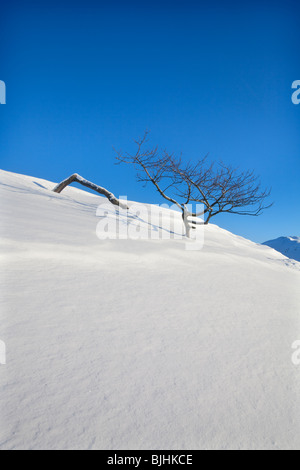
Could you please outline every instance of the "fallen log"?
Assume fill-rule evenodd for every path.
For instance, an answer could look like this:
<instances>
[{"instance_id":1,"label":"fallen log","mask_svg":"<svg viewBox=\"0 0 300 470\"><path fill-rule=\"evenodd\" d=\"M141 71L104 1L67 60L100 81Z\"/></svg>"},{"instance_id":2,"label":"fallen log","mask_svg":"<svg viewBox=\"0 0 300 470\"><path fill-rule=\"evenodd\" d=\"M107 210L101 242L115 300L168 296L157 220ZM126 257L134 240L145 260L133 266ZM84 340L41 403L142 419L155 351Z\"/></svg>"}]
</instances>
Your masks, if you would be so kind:
<instances>
[{"instance_id":1,"label":"fallen log","mask_svg":"<svg viewBox=\"0 0 300 470\"><path fill-rule=\"evenodd\" d=\"M128 210L130 208L125 203L119 200L115 197L113 193L104 188L93 183L85 179L79 175L75 173L57 185L53 190L53 191L57 193L61 193L67 186L74 182L76 182L100 194L105 196L112 204L120 207L120 208Z\"/></svg>"}]
</instances>

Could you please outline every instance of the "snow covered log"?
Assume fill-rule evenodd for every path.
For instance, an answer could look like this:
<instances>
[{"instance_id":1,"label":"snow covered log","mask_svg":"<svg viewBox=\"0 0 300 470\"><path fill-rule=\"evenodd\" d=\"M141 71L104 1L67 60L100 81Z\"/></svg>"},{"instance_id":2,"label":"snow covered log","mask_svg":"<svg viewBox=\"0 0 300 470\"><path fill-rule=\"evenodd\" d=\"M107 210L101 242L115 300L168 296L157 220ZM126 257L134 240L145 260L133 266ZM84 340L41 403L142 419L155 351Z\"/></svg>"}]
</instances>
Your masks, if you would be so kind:
<instances>
[{"instance_id":1,"label":"snow covered log","mask_svg":"<svg viewBox=\"0 0 300 470\"><path fill-rule=\"evenodd\" d=\"M57 185L53 190L53 191L57 193L61 193L67 186L74 182L80 183L82 185L91 189L100 194L105 196L112 204L120 207L127 210L129 209L127 205L121 201L116 198L113 193L104 188L97 185L85 179L79 175L75 173Z\"/></svg>"}]
</instances>

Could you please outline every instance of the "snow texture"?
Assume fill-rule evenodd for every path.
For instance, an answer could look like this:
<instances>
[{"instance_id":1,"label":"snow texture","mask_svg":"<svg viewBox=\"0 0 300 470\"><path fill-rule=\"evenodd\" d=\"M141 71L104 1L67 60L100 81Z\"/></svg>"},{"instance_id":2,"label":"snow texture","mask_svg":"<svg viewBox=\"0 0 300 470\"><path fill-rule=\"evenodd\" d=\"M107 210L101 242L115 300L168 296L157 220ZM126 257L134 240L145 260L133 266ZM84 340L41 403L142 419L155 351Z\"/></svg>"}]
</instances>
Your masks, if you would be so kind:
<instances>
[{"instance_id":1,"label":"snow texture","mask_svg":"<svg viewBox=\"0 0 300 470\"><path fill-rule=\"evenodd\" d=\"M66 188L62 194L53 193L54 183L31 177L0 171L0 199L1 315L0 338L6 345L6 365L0 365L0 449L149 449L191 450L196 449L300 449L300 367L292 363L292 344L300 337L300 277L299 264L266 246L256 244L213 225L206 226L203 250L191 251L185 249L186 240L99 240L95 229L100 220L98 205L104 206L106 219L121 218L105 198L71 187ZM150 230L167 233L165 215L150 226ZM182 230L181 213L176 213L174 232Z\"/></svg>"}]
</instances>

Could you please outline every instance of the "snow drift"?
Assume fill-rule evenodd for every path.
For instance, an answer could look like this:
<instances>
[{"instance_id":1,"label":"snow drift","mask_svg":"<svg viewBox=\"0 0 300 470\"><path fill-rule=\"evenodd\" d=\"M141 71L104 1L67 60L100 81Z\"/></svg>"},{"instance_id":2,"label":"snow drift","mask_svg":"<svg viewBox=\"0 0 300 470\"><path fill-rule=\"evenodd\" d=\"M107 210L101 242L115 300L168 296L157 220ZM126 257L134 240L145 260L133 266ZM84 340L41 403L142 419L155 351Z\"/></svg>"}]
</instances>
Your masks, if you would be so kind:
<instances>
[{"instance_id":1,"label":"snow drift","mask_svg":"<svg viewBox=\"0 0 300 470\"><path fill-rule=\"evenodd\" d=\"M299 306L299 264L265 246L258 245L213 225L206 226L203 250L185 251L185 240L99 240L95 233L98 225L97 208L108 202L103 198L69 186L61 195L51 192L55 184L41 179L0 171L1 227L1 316L0 339L6 343L6 365L0 365L0 449L295 449L300 447L300 405L299 401L300 369L292 363L292 344L300 335ZM181 215L176 213L174 230L181 230ZM164 218L150 229L164 231ZM107 218L116 216L107 205Z\"/></svg>"}]
</instances>

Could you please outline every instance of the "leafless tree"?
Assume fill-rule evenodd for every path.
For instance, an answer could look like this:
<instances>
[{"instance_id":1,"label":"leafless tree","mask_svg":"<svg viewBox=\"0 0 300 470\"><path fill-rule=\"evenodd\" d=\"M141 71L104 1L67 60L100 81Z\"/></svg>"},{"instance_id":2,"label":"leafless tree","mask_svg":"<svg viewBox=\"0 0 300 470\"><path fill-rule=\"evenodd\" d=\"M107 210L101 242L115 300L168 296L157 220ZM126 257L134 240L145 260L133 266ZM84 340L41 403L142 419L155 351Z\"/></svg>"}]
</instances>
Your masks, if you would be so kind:
<instances>
[{"instance_id":1,"label":"leafless tree","mask_svg":"<svg viewBox=\"0 0 300 470\"><path fill-rule=\"evenodd\" d=\"M137 148L136 153L132 154L117 151L117 162L133 164L137 170L137 180L145 184L151 182L162 197L176 206L181 210L188 237L191 230L197 222L195 218L201 216L204 224L208 224L212 217L222 213L257 216L265 209L269 208L272 204L264 204L270 194L270 190L262 189L258 177L251 170L243 171L221 162L209 164L207 156L201 159L196 163L189 162L185 163L182 158L169 153L165 150L159 151L158 147L148 149L144 147L148 141L148 130L143 137L135 141ZM204 210L198 213L192 212L187 209L187 204L203 204Z\"/></svg>"}]
</instances>

